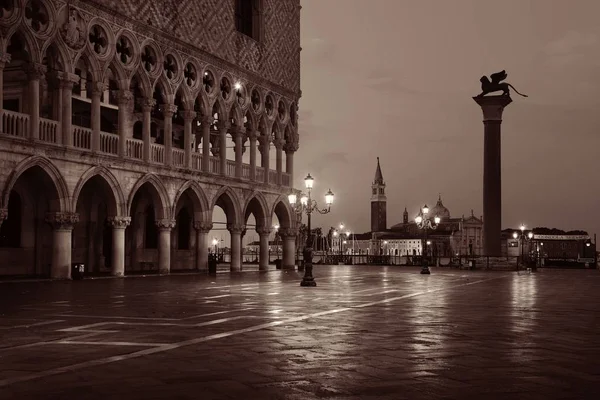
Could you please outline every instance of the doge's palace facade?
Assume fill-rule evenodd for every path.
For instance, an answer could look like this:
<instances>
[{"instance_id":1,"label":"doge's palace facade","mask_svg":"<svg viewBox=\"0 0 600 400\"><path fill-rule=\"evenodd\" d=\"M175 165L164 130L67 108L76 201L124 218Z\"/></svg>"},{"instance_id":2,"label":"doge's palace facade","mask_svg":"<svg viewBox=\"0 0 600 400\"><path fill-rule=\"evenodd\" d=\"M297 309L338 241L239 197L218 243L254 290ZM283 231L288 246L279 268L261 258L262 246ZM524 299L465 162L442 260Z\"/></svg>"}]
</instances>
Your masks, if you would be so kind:
<instances>
[{"instance_id":1,"label":"doge's palace facade","mask_svg":"<svg viewBox=\"0 0 600 400\"><path fill-rule=\"evenodd\" d=\"M250 214L254 216L260 240L260 269L268 265L268 238L273 216L277 216L284 241L283 266L293 268L296 221L287 199L293 185L293 155L298 149L297 105L300 95L300 0L0 0L0 190L0 274L48 276L58 279L70 277L71 263L84 263L88 272L110 272L116 276L151 268L167 274L171 268L206 270L210 244L208 240L214 206L224 209L231 240L231 270L241 270L241 243Z\"/></svg>"}]
</instances>

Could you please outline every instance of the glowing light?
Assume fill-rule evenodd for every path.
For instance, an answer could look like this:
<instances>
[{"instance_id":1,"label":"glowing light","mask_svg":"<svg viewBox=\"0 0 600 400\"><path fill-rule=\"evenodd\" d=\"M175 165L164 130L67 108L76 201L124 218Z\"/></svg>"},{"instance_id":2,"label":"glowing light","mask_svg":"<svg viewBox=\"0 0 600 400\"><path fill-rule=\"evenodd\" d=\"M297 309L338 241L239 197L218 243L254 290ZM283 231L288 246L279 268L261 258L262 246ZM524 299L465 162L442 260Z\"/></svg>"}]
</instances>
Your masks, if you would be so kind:
<instances>
[{"instance_id":1,"label":"glowing light","mask_svg":"<svg viewBox=\"0 0 600 400\"><path fill-rule=\"evenodd\" d=\"M305 206L308 204L308 197L305 195L303 195L300 200L301 204Z\"/></svg>"},{"instance_id":2,"label":"glowing light","mask_svg":"<svg viewBox=\"0 0 600 400\"><path fill-rule=\"evenodd\" d=\"M422 213L425 215L429 213L429 209L427 205L425 205L422 209Z\"/></svg>"},{"instance_id":3,"label":"glowing light","mask_svg":"<svg viewBox=\"0 0 600 400\"><path fill-rule=\"evenodd\" d=\"M416 223L419 224L422 222L423 219L420 215L416 217L415 220Z\"/></svg>"},{"instance_id":4,"label":"glowing light","mask_svg":"<svg viewBox=\"0 0 600 400\"><path fill-rule=\"evenodd\" d=\"M521 225L520 228L521 231L523 232L525 229L525 225Z\"/></svg>"},{"instance_id":5,"label":"glowing light","mask_svg":"<svg viewBox=\"0 0 600 400\"><path fill-rule=\"evenodd\" d=\"M240 82L236 82L234 85L235 90L238 91L242 88L242 86Z\"/></svg>"},{"instance_id":6,"label":"glowing light","mask_svg":"<svg viewBox=\"0 0 600 400\"><path fill-rule=\"evenodd\" d=\"M304 178L306 188L308 189L312 189L314 183L314 179L309 173L305 179Z\"/></svg>"},{"instance_id":7,"label":"glowing light","mask_svg":"<svg viewBox=\"0 0 600 400\"><path fill-rule=\"evenodd\" d=\"M293 193L289 195L288 196L289 203L293 205L296 204L297 199L297 195L294 193Z\"/></svg>"},{"instance_id":8,"label":"glowing light","mask_svg":"<svg viewBox=\"0 0 600 400\"><path fill-rule=\"evenodd\" d=\"M334 195L330 188L326 194L325 193L325 198L326 204L327 206L331 206L333 202L334 198Z\"/></svg>"},{"instance_id":9,"label":"glowing light","mask_svg":"<svg viewBox=\"0 0 600 400\"><path fill-rule=\"evenodd\" d=\"M441 222L441 218L438 216L437 215L434 219L434 221L437 225L438 224Z\"/></svg>"},{"instance_id":10,"label":"glowing light","mask_svg":"<svg viewBox=\"0 0 600 400\"><path fill-rule=\"evenodd\" d=\"M516 239L518 238L518 233L516 232L513 233L513 238Z\"/></svg>"},{"instance_id":11,"label":"glowing light","mask_svg":"<svg viewBox=\"0 0 600 400\"><path fill-rule=\"evenodd\" d=\"M534 235L533 232L529 232L528 234L528 238L531 239L532 239Z\"/></svg>"}]
</instances>

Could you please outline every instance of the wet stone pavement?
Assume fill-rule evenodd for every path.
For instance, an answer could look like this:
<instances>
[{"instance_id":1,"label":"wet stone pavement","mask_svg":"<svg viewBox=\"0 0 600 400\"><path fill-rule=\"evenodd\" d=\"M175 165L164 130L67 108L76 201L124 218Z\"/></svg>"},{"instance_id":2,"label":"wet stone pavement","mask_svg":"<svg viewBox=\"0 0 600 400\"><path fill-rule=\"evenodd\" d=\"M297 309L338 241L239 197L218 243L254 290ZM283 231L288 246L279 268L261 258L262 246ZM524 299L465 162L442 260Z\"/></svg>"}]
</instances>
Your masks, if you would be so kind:
<instances>
[{"instance_id":1,"label":"wet stone pavement","mask_svg":"<svg viewBox=\"0 0 600 400\"><path fill-rule=\"evenodd\" d=\"M600 270L543 270L536 274L432 269L431 276L421 275L416 267L315 266L316 288L300 287L301 273L293 271L248 272L231 274L99 279L69 282L0 282L0 399L429 399L600 399Z\"/></svg>"}]
</instances>

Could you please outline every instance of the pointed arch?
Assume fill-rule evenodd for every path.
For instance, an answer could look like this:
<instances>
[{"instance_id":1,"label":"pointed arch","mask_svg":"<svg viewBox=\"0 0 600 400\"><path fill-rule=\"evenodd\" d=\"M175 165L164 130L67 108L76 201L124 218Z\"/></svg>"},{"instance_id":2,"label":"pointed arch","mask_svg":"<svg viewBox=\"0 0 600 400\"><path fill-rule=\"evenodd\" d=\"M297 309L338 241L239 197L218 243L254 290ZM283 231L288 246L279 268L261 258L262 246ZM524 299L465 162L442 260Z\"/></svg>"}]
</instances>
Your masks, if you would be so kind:
<instances>
[{"instance_id":1,"label":"pointed arch","mask_svg":"<svg viewBox=\"0 0 600 400\"><path fill-rule=\"evenodd\" d=\"M23 29L23 25L16 25L14 31L8 34L6 38L6 42L7 50L10 43L14 36L17 35L23 39L27 48L27 53L29 57L29 62L41 63L41 58L40 49L32 33L27 30L28 29Z\"/></svg>"},{"instance_id":2,"label":"pointed arch","mask_svg":"<svg viewBox=\"0 0 600 400\"><path fill-rule=\"evenodd\" d=\"M237 101L234 101L232 105L228 114L230 119L235 120L235 125L239 127L243 127L243 117L244 115Z\"/></svg>"},{"instance_id":3,"label":"pointed arch","mask_svg":"<svg viewBox=\"0 0 600 400\"><path fill-rule=\"evenodd\" d=\"M296 228L296 220L294 212L289 204L288 200L287 195L281 195L274 203L270 213L272 219L272 215L276 215L282 228Z\"/></svg>"},{"instance_id":4,"label":"pointed arch","mask_svg":"<svg viewBox=\"0 0 600 400\"><path fill-rule=\"evenodd\" d=\"M206 93L203 89L200 89L197 95L196 96L196 101L200 106L200 110L199 110L203 117L204 116L210 116L211 112L211 109L210 102Z\"/></svg>"},{"instance_id":5,"label":"pointed arch","mask_svg":"<svg viewBox=\"0 0 600 400\"><path fill-rule=\"evenodd\" d=\"M185 182L178 191L174 199L172 207L171 215L176 215L176 209L180 199L188 191L194 194L191 198L194 205L194 219L201 222L210 221L209 215L212 209L209 206L208 199L201 186L195 181L189 181Z\"/></svg>"},{"instance_id":6,"label":"pointed arch","mask_svg":"<svg viewBox=\"0 0 600 400\"><path fill-rule=\"evenodd\" d=\"M256 221L257 227L268 226L270 225L271 217L270 209L266 200L264 196L261 192L255 190L250 196L246 202L244 209L243 217L244 217L243 223L245 224L249 217L253 213Z\"/></svg>"},{"instance_id":7,"label":"pointed arch","mask_svg":"<svg viewBox=\"0 0 600 400\"><path fill-rule=\"evenodd\" d=\"M133 74L131 78L130 83L135 80L139 83L141 91L146 98L151 98L153 93L151 89L152 85L147 75L140 70L136 70Z\"/></svg>"},{"instance_id":8,"label":"pointed arch","mask_svg":"<svg viewBox=\"0 0 600 400\"><path fill-rule=\"evenodd\" d=\"M224 101L219 97L211 104L211 117L216 108L220 119L225 120L228 118L228 114L226 105Z\"/></svg>"},{"instance_id":9,"label":"pointed arch","mask_svg":"<svg viewBox=\"0 0 600 400\"><path fill-rule=\"evenodd\" d=\"M79 54L75 59L73 66L73 72L81 60L85 64L88 72L91 73L93 81L98 82L102 80L103 78L100 65L95 57L91 55L86 51Z\"/></svg>"},{"instance_id":10,"label":"pointed arch","mask_svg":"<svg viewBox=\"0 0 600 400\"><path fill-rule=\"evenodd\" d=\"M115 79L118 83L120 89L128 89L129 85L129 78L127 73L123 67L114 59L104 70L102 74L103 81L105 81L109 70L111 71L116 79Z\"/></svg>"},{"instance_id":11,"label":"pointed arch","mask_svg":"<svg viewBox=\"0 0 600 400\"><path fill-rule=\"evenodd\" d=\"M63 71L71 73L74 72L74 65L70 62L70 58L64 44L60 41L52 38L45 42L41 50L41 56L43 62L44 57L48 51L52 51L49 49L54 49L56 52L59 59L59 63L61 68L54 68L54 69Z\"/></svg>"},{"instance_id":12,"label":"pointed arch","mask_svg":"<svg viewBox=\"0 0 600 400\"><path fill-rule=\"evenodd\" d=\"M105 166L96 166L88 169L80 178L73 192L71 206L73 211L77 209L77 204L81 191L86 183L95 176L101 177L108 185L112 191L115 204L114 210L113 211L115 216L126 216L126 202L118 180Z\"/></svg>"},{"instance_id":13,"label":"pointed arch","mask_svg":"<svg viewBox=\"0 0 600 400\"><path fill-rule=\"evenodd\" d=\"M47 158L35 155L28 158L19 163L10 175L3 192L2 197L2 203L3 207L8 207L8 205L10 194L19 177L26 171L33 167L39 167L45 172L52 181L56 189L58 198L57 200L60 209L55 211L67 212L71 211L70 207L68 187L64 178L56 166Z\"/></svg>"},{"instance_id":14,"label":"pointed arch","mask_svg":"<svg viewBox=\"0 0 600 400\"><path fill-rule=\"evenodd\" d=\"M173 89L171 85L164 76L165 75L161 75L155 82L154 86L153 87L153 91L159 88L162 92L163 98L164 96L165 101L169 102L173 101L176 93Z\"/></svg>"},{"instance_id":15,"label":"pointed arch","mask_svg":"<svg viewBox=\"0 0 600 400\"><path fill-rule=\"evenodd\" d=\"M139 189L146 184L149 184L154 190L153 194L155 203L157 205L156 209L157 213L156 217L160 219L167 219L171 218L171 205L170 205L168 192L159 177L154 174L150 173L141 177L136 183L130 192L127 204L127 214L131 216L131 207L132 207L134 198Z\"/></svg>"},{"instance_id":16,"label":"pointed arch","mask_svg":"<svg viewBox=\"0 0 600 400\"><path fill-rule=\"evenodd\" d=\"M246 120L245 126L247 130L257 130L256 119L255 115L249 108L246 112L245 116L247 121Z\"/></svg>"},{"instance_id":17,"label":"pointed arch","mask_svg":"<svg viewBox=\"0 0 600 400\"><path fill-rule=\"evenodd\" d=\"M227 219L228 224L239 224L241 219L241 210L240 202L237 196L232 188L228 186L222 186L216 193L211 202L211 208L210 206L211 214L215 206L221 207L225 212Z\"/></svg>"}]
</instances>

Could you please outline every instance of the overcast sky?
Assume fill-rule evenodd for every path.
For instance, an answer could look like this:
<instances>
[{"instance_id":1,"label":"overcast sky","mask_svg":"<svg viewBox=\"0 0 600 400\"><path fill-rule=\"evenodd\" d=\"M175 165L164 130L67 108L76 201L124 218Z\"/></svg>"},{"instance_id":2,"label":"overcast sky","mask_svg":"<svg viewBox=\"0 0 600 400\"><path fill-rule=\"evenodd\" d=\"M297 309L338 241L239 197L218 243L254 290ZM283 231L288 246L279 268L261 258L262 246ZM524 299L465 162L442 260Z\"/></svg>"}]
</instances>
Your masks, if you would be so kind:
<instances>
[{"instance_id":1,"label":"overcast sky","mask_svg":"<svg viewBox=\"0 0 600 400\"><path fill-rule=\"evenodd\" d=\"M434 204L439 192L453 217L482 212L483 123L481 109L471 98L480 92L479 77L506 68L509 82L530 98L513 95L513 103L506 108L502 128L503 227L543 226L600 232L598 161L600 118L600 1L594 0L363 0L302 0L302 95L299 114L300 149L295 158L295 187L301 187L307 171L315 177L315 195L320 199L330 186L337 198L332 214L316 217L315 226L337 225L341 220L356 233L370 230L370 188L379 155L387 185L388 227L400 221L405 205L413 216L423 203Z\"/></svg>"}]
</instances>

